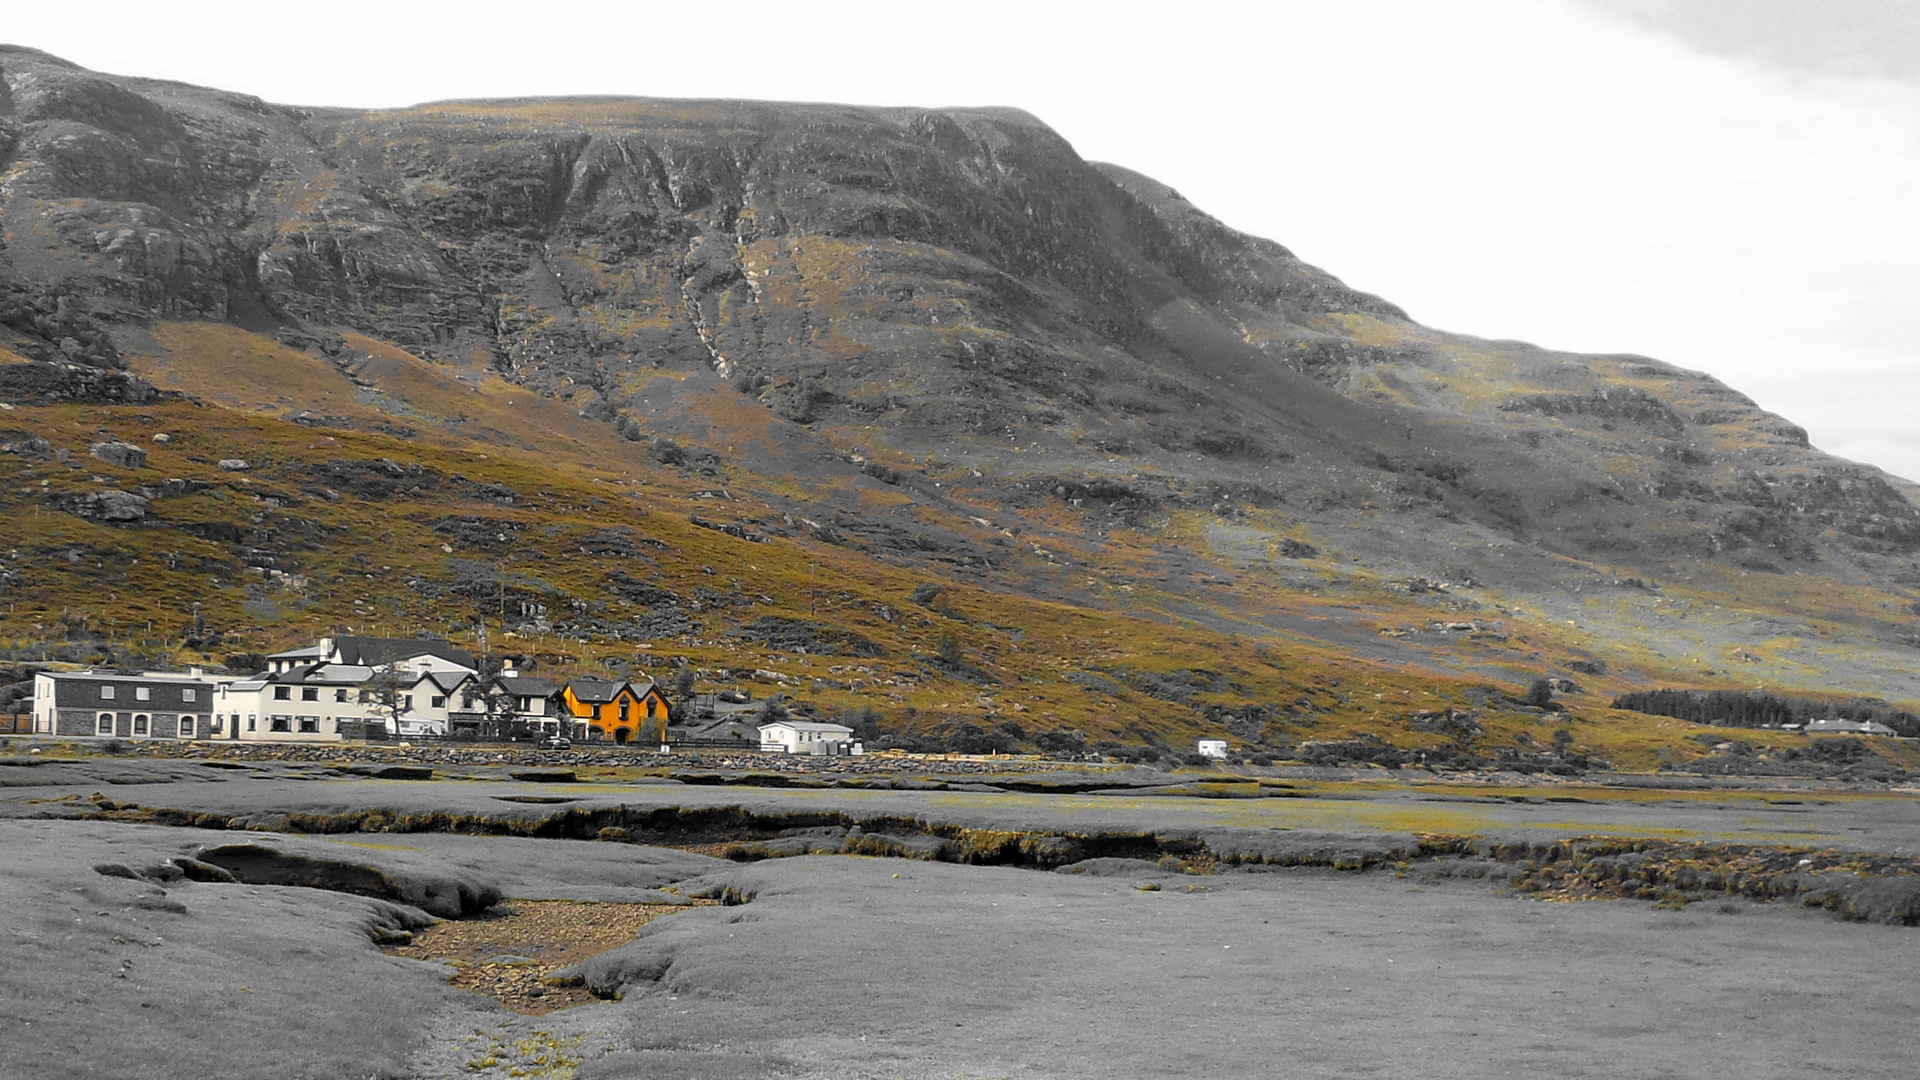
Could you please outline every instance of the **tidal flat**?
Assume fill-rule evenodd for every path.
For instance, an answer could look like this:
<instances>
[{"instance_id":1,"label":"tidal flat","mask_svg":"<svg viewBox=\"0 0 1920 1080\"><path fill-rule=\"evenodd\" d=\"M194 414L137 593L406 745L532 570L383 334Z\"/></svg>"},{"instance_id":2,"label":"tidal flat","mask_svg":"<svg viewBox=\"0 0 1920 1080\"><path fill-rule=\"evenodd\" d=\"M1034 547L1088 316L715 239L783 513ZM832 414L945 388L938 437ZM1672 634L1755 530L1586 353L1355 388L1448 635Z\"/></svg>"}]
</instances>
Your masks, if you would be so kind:
<instances>
[{"instance_id":1,"label":"tidal flat","mask_svg":"<svg viewBox=\"0 0 1920 1080\"><path fill-rule=\"evenodd\" d=\"M1067 792L864 789L789 789L637 775L618 783L527 782L480 767L391 781L317 768L79 758L0 765L0 896L13 916L0 944L3 1077L634 1077L1537 1076L1907 1076L1917 935L1911 884L1919 800L1900 792L1548 787L1229 776Z\"/></svg>"}]
</instances>

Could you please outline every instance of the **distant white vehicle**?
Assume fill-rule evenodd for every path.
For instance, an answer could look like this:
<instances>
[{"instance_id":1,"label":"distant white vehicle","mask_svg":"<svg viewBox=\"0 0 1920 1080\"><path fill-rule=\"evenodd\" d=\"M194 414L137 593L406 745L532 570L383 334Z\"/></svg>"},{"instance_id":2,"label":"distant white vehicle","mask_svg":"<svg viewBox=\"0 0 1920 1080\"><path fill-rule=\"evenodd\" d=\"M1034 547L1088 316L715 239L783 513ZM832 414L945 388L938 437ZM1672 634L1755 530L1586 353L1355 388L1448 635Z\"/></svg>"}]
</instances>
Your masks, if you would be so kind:
<instances>
[{"instance_id":1,"label":"distant white vehicle","mask_svg":"<svg viewBox=\"0 0 1920 1080\"><path fill-rule=\"evenodd\" d=\"M1197 751L1200 756L1218 760L1225 760L1228 755L1228 744L1226 740L1220 739L1199 739L1197 743Z\"/></svg>"}]
</instances>

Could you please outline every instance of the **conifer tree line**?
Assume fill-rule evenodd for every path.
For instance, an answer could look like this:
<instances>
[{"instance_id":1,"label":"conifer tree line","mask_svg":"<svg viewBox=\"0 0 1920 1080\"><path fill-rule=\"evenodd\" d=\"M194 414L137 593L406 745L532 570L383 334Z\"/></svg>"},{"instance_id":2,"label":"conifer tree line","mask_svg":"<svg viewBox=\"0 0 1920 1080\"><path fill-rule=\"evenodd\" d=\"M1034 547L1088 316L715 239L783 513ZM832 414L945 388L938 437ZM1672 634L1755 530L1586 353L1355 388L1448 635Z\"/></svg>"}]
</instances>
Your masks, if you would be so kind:
<instances>
[{"instance_id":1,"label":"conifer tree line","mask_svg":"<svg viewBox=\"0 0 1920 1080\"><path fill-rule=\"evenodd\" d=\"M1920 716L1873 699L1836 702L1780 697L1764 691L1708 691L1677 689L1661 689L1627 693L1613 699L1612 708L1670 717L1705 725L1747 728L1805 722L1823 717L1883 723L1904 737L1920 737Z\"/></svg>"}]
</instances>

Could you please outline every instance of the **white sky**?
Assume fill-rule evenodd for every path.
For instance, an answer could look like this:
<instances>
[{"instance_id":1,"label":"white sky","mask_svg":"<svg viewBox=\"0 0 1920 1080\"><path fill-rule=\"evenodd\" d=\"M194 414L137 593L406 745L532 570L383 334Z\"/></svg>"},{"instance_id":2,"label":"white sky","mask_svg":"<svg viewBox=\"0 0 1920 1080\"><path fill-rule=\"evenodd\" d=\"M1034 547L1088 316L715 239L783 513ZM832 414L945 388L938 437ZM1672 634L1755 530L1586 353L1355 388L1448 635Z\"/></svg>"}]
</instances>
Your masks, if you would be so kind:
<instances>
[{"instance_id":1,"label":"white sky","mask_svg":"<svg viewBox=\"0 0 1920 1080\"><path fill-rule=\"evenodd\" d=\"M840 101L863 104L1020 106L1048 121L1090 159L1115 161L1163 180L1230 225L1277 240L1357 287L1381 294L1430 326L1572 350L1638 352L1710 372L1806 427L1821 448L1920 480L1920 430L1906 416L1920 389L1920 6L1904 0L1406 0L1233 3L762 3L379 4L348 0L321 5L95 0L81 18L69 7L11 1L0 36L103 71L174 78L298 104L380 106L441 98L581 93Z\"/></svg>"}]
</instances>

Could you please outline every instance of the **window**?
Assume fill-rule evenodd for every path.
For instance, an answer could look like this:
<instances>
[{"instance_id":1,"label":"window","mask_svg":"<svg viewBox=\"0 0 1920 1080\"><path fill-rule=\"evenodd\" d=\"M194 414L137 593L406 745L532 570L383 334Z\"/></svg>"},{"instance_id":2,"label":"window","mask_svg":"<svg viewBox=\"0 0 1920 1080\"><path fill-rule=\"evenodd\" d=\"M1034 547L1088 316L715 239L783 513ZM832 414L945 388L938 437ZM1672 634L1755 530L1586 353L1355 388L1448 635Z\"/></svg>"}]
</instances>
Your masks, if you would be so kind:
<instances>
[{"instance_id":1,"label":"window","mask_svg":"<svg viewBox=\"0 0 1920 1080\"><path fill-rule=\"evenodd\" d=\"M114 731L114 715L110 713L102 713L98 715L97 726L97 733L103 735L111 735Z\"/></svg>"},{"instance_id":2,"label":"window","mask_svg":"<svg viewBox=\"0 0 1920 1080\"><path fill-rule=\"evenodd\" d=\"M182 702L193 702L197 700L197 692L195 688L182 688Z\"/></svg>"},{"instance_id":3,"label":"window","mask_svg":"<svg viewBox=\"0 0 1920 1080\"><path fill-rule=\"evenodd\" d=\"M302 687L302 701L319 701L319 687Z\"/></svg>"},{"instance_id":4,"label":"window","mask_svg":"<svg viewBox=\"0 0 1920 1080\"><path fill-rule=\"evenodd\" d=\"M516 710L525 713L531 712L531 699L526 696L521 696L516 699Z\"/></svg>"},{"instance_id":5,"label":"window","mask_svg":"<svg viewBox=\"0 0 1920 1080\"><path fill-rule=\"evenodd\" d=\"M219 714L213 714L210 721L208 730L210 734L221 734L223 731L223 717Z\"/></svg>"},{"instance_id":6,"label":"window","mask_svg":"<svg viewBox=\"0 0 1920 1080\"><path fill-rule=\"evenodd\" d=\"M108 685L103 685L99 688L101 700L111 700L115 698L115 687Z\"/></svg>"},{"instance_id":7,"label":"window","mask_svg":"<svg viewBox=\"0 0 1920 1080\"><path fill-rule=\"evenodd\" d=\"M291 717L284 715L272 715L270 719L270 732L291 732Z\"/></svg>"},{"instance_id":8,"label":"window","mask_svg":"<svg viewBox=\"0 0 1920 1080\"><path fill-rule=\"evenodd\" d=\"M299 732L317 734L319 730L319 722L318 718L310 717L303 717L299 719Z\"/></svg>"},{"instance_id":9,"label":"window","mask_svg":"<svg viewBox=\"0 0 1920 1080\"><path fill-rule=\"evenodd\" d=\"M257 730L257 716L250 714L247 719L247 730L250 732Z\"/></svg>"},{"instance_id":10,"label":"window","mask_svg":"<svg viewBox=\"0 0 1920 1080\"><path fill-rule=\"evenodd\" d=\"M435 708L444 708L447 700L445 696L437 695L433 695L430 699L430 707Z\"/></svg>"},{"instance_id":11,"label":"window","mask_svg":"<svg viewBox=\"0 0 1920 1080\"><path fill-rule=\"evenodd\" d=\"M403 710L411 710L413 707L413 695L409 694L400 695L400 705Z\"/></svg>"},{"instance_id":12,"label":"window","mask_svg":"<svg viewBox=\"0 0 1920 1080\"><path fill-rule=\"evenodd\" d=\"M276 686L274 689L274 700L291 700L290 687L284 686Z\"/></svg>"},{"instance_id":13,"label":"window","mask_svg":"<svg viewBox=\"0 0 1920 1080\"><path fill-rule=\"evenodd\" d=\"M336 688L334 692L334 696L333 700L338 703L343 703L347 702L349 693L347 688Z\"/></svg>"},{"instance_id":14,"label":"window","mask_svg":"<svg viewBox=\"0 0 1920 1080\"><path fill-rule=\"evenodd\" d=\"M190 738L194 735L195 722L194 717L187 715L182 715L179 719L179 728L178 733L180 738Z\"/></svg>"},{"instance_id":15,"label":"window","mask_svg":"<svg viewBox=\"0 0 1920 1080\"><path fill-rule=\"evenodd\" d=\"M151 691L149 687L141 686L135 688L135 699L138 701L148 701L151 697Z\"/></svg>"},{"instance_id":16,"label":"window","mask_svg":"<svg viewBox=\"0 0 1920 1080\"><path fill-rule=\"evenodd\" d=\"M138 736L143 736L149 734L149 717L143 714L133 716L132 725L132 734Z\"/></svg>"}]
</instances>

